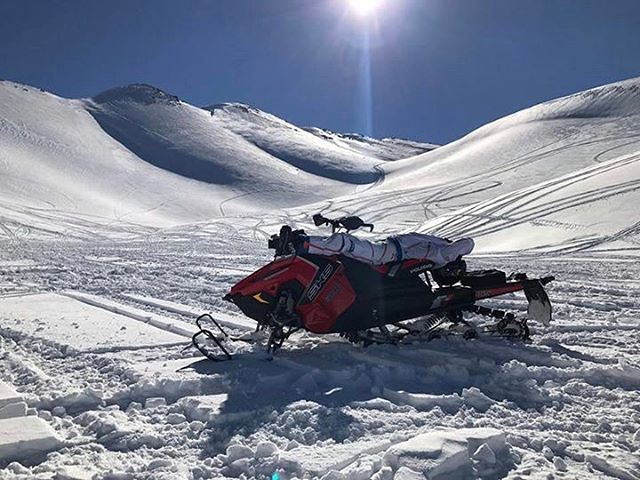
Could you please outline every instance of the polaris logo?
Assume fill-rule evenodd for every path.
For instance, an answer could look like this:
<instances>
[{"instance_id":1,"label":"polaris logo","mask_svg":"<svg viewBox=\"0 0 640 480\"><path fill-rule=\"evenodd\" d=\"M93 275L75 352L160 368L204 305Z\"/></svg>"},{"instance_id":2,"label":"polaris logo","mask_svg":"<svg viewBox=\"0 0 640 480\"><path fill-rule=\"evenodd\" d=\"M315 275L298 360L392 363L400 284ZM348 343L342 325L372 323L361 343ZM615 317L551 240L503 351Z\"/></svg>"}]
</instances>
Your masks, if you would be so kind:
<instances>
[{"instance_id":1,"label":"polaris logo","mask_svg":"<svg viewBox=\"0 0 640 480\"><path fill-rule=\"evenodd\" d=\"M307 294L308 301L312 302L324 286L335 270L331 264L328 263L309 288Z\"/></svg>"},{"instance_id":2,"label":"polaris logo","mask_svg":"<svg viewBox=\"0 0 640 480\"><path fill-rule=\"evenodd\" d=\"M432 262L428 262L428 263L417 266L411 269L410 268L410 273L415 274L423 273L424 272L432 269L434 265Z\"/></svg>"}]
</instances>

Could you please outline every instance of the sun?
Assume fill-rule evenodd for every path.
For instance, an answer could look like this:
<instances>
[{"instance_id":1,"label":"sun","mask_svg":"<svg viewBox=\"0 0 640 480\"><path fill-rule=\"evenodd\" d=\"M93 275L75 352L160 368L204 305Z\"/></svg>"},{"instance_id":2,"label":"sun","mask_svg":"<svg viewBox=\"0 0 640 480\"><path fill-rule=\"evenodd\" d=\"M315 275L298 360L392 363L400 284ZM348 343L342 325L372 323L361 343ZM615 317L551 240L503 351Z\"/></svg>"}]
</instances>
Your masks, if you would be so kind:
<instances>
[{"instance_id":1,"label":"sun","mask_svg":"<svg viewBox=\"0 0 640 480\"><path fill-rule=\"evenodd\" d=\"M365 17L373 15L380 7L384 0L347 0L352 10L359 15Z\"/></svg>"}]
</instances>

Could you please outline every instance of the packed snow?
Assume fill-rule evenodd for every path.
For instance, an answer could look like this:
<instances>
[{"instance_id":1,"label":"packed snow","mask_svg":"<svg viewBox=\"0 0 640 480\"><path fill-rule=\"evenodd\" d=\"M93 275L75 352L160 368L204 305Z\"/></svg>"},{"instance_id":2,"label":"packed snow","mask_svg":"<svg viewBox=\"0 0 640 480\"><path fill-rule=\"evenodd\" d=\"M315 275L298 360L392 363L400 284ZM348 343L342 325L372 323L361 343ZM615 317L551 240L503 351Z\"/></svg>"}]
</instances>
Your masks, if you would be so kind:
<instances>
[{"instance_id":1,"label":"packed snow","mask_svg":"<svg viewBox=\"0 0 640 480\"><path fill-rule=\"evenodd\" d=\"M633 79L537 105L487 125L439 149L398 139L382 141L295 126L251 107L232 103L199 109L153 87L139 85L115 89L90 99L70 100L6 81L0 87L0 479L190 479L220 478L376 480L498 478L640 478L640 312L638 183L640 176L640 79ZM230 286L272 258L265 241L283 222L315 232L309 216L319 211L328 217L356 213L377 226L370 238L398 231L428 231L452 237L472 235L480 247L468 260L470 266L557 276L547 289L554 306L554 320L550 326L534 325L530 344L495 338L469 340L451 336L412 345L356 347L339 337L297 333L270 361L260 345L229 341L235 360L215 364L188 347L196 314L209 311L234 335L249 335L254 325L221 299ZM525 299L515 295L499 298L490 305L519 313L526 312Z\"/></svg>"}]
</instances>

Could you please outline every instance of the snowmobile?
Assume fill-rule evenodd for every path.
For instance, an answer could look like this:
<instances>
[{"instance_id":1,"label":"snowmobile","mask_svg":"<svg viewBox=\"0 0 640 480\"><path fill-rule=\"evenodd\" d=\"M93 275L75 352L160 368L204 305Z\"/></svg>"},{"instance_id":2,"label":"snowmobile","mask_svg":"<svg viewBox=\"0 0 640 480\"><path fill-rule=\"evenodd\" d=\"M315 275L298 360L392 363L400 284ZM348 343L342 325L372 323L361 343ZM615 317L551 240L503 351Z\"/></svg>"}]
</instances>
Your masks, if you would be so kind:
<instances>
[{"instance_id":1,"label":"snowmobile","mask_svg":"<svg viewBox=\"0 0 640 480\"><path fill-rule=\"evenodd\" d=\"M373 266L341 255L329 256L296 253L295 240L304 231L285 226L268 241L269 248L275 250L274 260L234 285L224 299L238 307L243 314L257 322L256 331L267 330L267 351L274 354L292 333L303 330L317 334L338 334L355 344L392 343L430 339L454 332L461 333L464 338L476 338L479 331L462 317L467 312L490 318L492 322L484 326L483 331L513 339L529 340L528 318L547 325L551 320L552 308L544 287L555 277L529 278L523 273L507 274L499 270L468 271L465 259L460 258L436 269L431 261L410 259L395 263ZM218 361L233 358L224 344L228 340L250 340L230 337L220 324L208 313L197 319L199 330L193 337L193 344L208 358ZM527 317L521 318L512 313L479 305L480 300L523 291L528 303ZM314 219L316 225L329 224L334 231L343 228L348 231L363 227L373 229L373 225L364 223L359 217L346 217L331 221L317 214ZM210 347L212 341L223 354L215 354Z\"/></svg>"}]
</instances>

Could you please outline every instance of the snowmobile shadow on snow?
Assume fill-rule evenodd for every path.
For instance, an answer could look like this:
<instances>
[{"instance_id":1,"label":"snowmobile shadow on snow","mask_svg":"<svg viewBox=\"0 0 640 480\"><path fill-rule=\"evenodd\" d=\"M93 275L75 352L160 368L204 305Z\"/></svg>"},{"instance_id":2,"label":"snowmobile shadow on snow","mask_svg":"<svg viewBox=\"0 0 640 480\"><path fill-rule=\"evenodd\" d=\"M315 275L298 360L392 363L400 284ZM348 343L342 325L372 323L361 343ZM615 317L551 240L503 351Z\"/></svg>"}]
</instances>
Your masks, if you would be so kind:
<instances>
[{"instance_id":1,"label":"snowmobile shadow on snow","mask_svg":"<svg viewBox=\"0 0 640 480\"><path fill-rule=\"evenodd\" d=\"M390 345L374 345L368 348L356 348L343 341L321 344L310 350L285 348L270 362L253 353L238 354L229 362L196 361L187 368L204 375L223 375L228 383L227 397L205 431L203 458L224 451L234 436L248 437L254 434L278 435L296 439L302 444L306 443L298 437L310 425L315 435L311 442L331 439L339 444L367 428L362 419L352 416L349 407L370 409L372 414L414 408L420 413L438 409L449 415L455 415L461 408L483 412L500 402L503 407L540 410L553 402L537 384L523 381L523 365L553 365L552 350L531 345L516 345L505 339L475 340L435 339L427 345L409 345L401 349ZM295 419L295 426L288 425L288 418Z\"/></svg>"},{"instance_id":2,"label":"snowmobile shadow on snow","mask_svg":"<svg viewBox=\"0 0 640 480\"><path fill-rule=\"evenodd\" d=\"M218 414L222 422L226 424L225 418L243 417L244 421L237 422L239 429L258 428L273 412L282 413L297 402L311 402L327 413L340 411L354 402L368 402L401 405L410 405L420 410L438 407L447 413L453 413L463 406L483 411L495 403L505 401L524 409L537 409L549 404L550 400L538 386L521 382L517 365L524 363L545 366L553 366L552 350L531 345L516 345L504 339L474 340L454 339L435 339L427 345L408 345L401 348L389 345L375 345L368 348L354 348L345 342L322 343L311 350L300 348L294 350L284 349L271 361L265 361L263 355L252 353L239 354L230 362L212 362L205 359L193 363L185 368L204 375L223 375L229 386L226 401L222 404ZM342 420L348 424L354 421L347 415Z\"/></svg>"}]
</instances>

